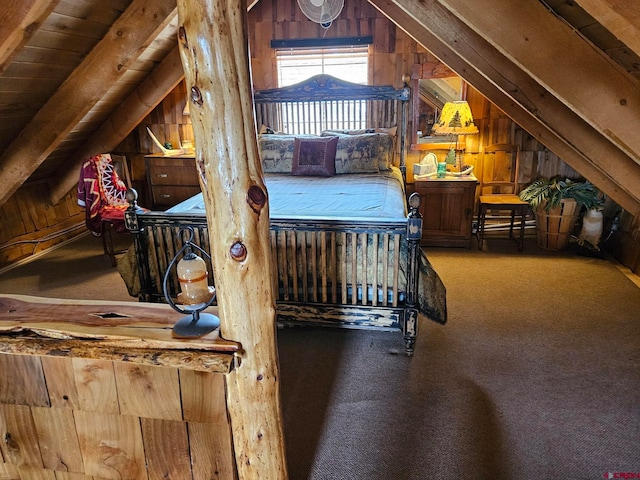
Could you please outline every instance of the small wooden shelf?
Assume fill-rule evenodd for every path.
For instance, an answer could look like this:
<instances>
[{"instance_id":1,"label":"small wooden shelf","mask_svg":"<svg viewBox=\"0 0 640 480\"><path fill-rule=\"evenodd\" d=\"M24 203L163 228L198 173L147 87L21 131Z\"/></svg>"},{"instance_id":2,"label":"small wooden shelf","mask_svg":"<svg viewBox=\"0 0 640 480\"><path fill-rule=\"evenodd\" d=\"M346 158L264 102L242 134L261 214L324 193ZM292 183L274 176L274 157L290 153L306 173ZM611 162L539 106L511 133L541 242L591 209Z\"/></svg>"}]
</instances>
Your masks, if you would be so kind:
<instances>
[{"instance_id":1,"label":"small wooden shelf","mask_svg":"<svg viewBox=\"0 0 640 480\"><path fill-rule=\"evenodd\" d=\"M57 299L0 294L0 352L6 353L122 361L144 365L173 367L221 373L229 373L233 364L233 356L239 349L238 343L219 338L219 329L199 338L189 339L173 338L172 327L183 316L164 304L144 304L136 302L106 302ZM217 314L217 307L209 307L212 313Z\"/></svg>"}]
</instances>

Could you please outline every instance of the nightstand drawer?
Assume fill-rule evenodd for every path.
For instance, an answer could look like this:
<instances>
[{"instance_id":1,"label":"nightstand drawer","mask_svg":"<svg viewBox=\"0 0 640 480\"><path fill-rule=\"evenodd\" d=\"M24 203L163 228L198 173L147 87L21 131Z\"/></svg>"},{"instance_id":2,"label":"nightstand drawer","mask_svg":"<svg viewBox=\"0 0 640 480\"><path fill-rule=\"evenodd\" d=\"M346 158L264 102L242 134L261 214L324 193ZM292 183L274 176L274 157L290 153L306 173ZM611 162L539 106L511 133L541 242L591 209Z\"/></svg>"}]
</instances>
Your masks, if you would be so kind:
<instances>
[{"instance_id":1,"label":"nightstand drawer","mask_svg":"<svg viewBox=\"0 0 640 480\"><path fill-rule=\"evenodd\" d=\"M160 159L154 159L148 163L148 174L149 180L152 185L199 185L197 172L195 164L165 165L158 165L154 163Z\"/></svg>"},{"instance_id":2,"label":"nightstand drawer","mask_svg":"<svg viewBox=\"0 0 640 480\"><path fill-rule=\"evenodd\" d=\"M154 186L153 191L153 201L154 205L167 206L173 206L199 193L200 193L200 188L191 186Z\"/></svg>"},{"instance_id":3,"label":"nightstand drawer","mask_svg":"<svg viewBox=\"0 0 640 480\"><path fill-rule=\"evenodd\" d=\"M169 157L153 154L145 157L146 171L150 199L154 209L170 207L200 192L199 179L194 157L190 156Z\"/></svg>"}]
</instances>

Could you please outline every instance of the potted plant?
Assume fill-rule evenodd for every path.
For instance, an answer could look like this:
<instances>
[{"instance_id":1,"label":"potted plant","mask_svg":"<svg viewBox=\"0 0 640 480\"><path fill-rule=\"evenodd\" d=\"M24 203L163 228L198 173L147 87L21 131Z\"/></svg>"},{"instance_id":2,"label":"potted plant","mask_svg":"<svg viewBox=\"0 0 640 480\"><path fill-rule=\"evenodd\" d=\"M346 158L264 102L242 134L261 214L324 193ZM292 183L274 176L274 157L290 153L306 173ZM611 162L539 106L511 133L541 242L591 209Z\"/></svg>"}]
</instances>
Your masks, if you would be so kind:
<instances>
[{"instance_id":1,"label":"potted plant","mask_svg":"<svg viewBox=\"0 0 640 480\"><path fill-rule=\"evenodd\" d=\"M572 231L583 207L588 210L601 208L604 202L604 196L593 184L587 181L579 181L558 177L547 179L542 178L535 181L519 193L520 199L529 203L536 217L538 240L538 245L542 248L550 250L561 250L568 245Z\"/></svg>"}]
</instances>

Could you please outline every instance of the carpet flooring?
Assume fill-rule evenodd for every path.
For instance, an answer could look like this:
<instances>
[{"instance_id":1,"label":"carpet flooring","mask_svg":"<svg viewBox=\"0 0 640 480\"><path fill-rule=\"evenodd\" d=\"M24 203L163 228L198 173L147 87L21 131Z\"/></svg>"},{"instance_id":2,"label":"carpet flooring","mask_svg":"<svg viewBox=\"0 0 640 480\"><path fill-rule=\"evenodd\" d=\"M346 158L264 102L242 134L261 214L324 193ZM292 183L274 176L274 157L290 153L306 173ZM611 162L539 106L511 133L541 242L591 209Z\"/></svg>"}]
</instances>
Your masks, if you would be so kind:
<instances>
[{"instance_id":1,"label":"carpet flooring","mask_svg":"<svg viewBox=\"0 0 640 480\"><path fill-rule=\"evenodd\" d=\"M624 478L619 474L640 474L640 290L635 277L608 260L578 256L571 249L561 253L544 252L527 238L524 251L518 254L512 242L488 241L484 251L457 249L426 249L429 259L447 287L449 319L445 326L421 320L415 356L408 358L403 355L401 334L350 330L290 328L277 331L287 458L291 480L554 479L579 479ZM116 272L102 254L100 240L84 237L33 262L0 274L0 292L71 298L131 299Z\"/></svg>"}]
</instances>

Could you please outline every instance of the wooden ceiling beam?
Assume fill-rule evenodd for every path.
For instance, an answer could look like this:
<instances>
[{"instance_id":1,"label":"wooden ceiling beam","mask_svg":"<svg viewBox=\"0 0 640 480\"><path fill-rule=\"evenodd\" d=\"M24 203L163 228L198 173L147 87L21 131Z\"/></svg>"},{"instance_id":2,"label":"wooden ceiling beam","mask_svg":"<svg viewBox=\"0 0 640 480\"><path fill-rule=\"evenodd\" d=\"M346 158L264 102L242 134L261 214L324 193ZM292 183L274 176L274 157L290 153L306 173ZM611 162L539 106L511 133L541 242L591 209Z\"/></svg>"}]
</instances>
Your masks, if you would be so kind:
<instances>
[{"instance_id":1,"label":"wooden ceiling beam","mask_svg":"<svg viewBox=\"0 0 640 480\"><path fill-rule=\"evenodd\" d=\"M637 131L640 124L640 88L636 80L591 45L570 26L555 16L538 0L522 0L518 2L509 2L502 0L484 0L481 9L475 3L464 0L439 0L441 4L471 29L488 41L491 45L545 88L640 164L640 136Z\"/></svg>"},{"instance_id":2,"label":"wooden ceiling beam","mask_svg":"<svg viewBox=\"0 0 640 480\"><path fill-rule=\"evenodd\" d=\"M38 167L84 116L107 92L115 81L119 79L153 40L157 34L177 13L175 0L134 0L131 4L115 23L106 35L87 56L9 146L0 159L0 206L4 204L22 184Z\"/></svg>"},{"instance_id":3,"label":"wooden ceiling beam","mask_svg":"<svg viewBox=\"0 0 640 480\"><path fill-rule=\"evenodd\" d=\"M577 0L577 3L588 13L593 17L636 54L640 56L640 3L626 0Z\"/></svg>"},{"instance_id":4,"label":"wooden ceiling beam","mask_svg":"<svg viewBox=\"0 0 640 480\"><path fill-rule=\"evenodd\" d=\"M640 213L640 192L637 180L640 175L640 166L612 144L522 71L510 62L479 35L471 30L451 13L434 0L368 0L377 8L501 109L517 123L606 193L621 206L633 214Z\"/></svg>"},{"instance_id":5,"label":"wooden ceiling beam","mask_svg":"<svg viewBox=\"0 0 640 480\"><path fill-rule=\"evenodd\" d=\"M26 44L42 23L43 23L59 2L59 0L19 0L21 1L4 2L2 7L3 11L0 17L0 75L4 72L11 62L17 51Z\"/></svg>"},{"instance_id":6,"label":"wooden ceiling beam","mask_svg":"<svg viewBox=\"0 0 640 480\"><path fill-rule=\"evenodd\" d=\"M77 184L79 168L86 157L99 153L110 152L120 144L144 119L178 84L184 77L184 73L177 44L176 46L165 58L110 116L98 130L78 151L50 183L51 203L55 205Z\"/></svg>"}]
</instances>

